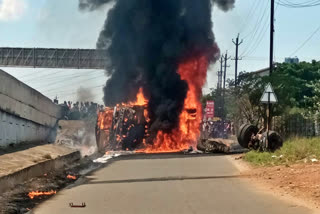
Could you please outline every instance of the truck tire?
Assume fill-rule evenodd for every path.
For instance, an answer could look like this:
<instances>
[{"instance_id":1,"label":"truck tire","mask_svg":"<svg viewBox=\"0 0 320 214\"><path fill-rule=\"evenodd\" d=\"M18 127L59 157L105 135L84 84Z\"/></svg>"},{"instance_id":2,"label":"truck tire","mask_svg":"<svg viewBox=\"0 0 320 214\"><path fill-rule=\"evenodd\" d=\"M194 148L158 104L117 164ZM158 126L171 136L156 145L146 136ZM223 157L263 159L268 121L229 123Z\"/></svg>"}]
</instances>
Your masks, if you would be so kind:
<instances>
[{"instance_id":1,"label":"truck tire","mask_svg":"<svg viewBox=\"0 0 320 214\"><path fill-rule=\"evenodd\" d=\"M240 127L237 138L238 139L238 143L244 148L248 148L248 145L250 141L252 135L256 135L257 134L259 130L256 126L249 124L245 124Z\"/></svg>"}]
</instances>

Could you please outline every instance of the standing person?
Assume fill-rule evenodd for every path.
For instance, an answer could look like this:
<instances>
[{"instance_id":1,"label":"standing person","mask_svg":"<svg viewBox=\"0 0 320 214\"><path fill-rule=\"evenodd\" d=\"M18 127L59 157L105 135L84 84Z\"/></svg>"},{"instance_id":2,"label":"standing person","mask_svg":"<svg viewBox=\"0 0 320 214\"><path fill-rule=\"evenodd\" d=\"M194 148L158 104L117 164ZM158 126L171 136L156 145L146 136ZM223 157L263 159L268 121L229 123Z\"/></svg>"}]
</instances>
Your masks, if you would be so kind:
<instances>
[{"instance_id":1,"label":"standing person","mask_svg":"<svg viewBox=\"0 0 320 214\"><path fill-rule=\"evenodd\" d=\"M210 126L209 121L207 121L205 127L205 139L208 139L209 137L209 132Z\"/></svg>"}]
</instances>

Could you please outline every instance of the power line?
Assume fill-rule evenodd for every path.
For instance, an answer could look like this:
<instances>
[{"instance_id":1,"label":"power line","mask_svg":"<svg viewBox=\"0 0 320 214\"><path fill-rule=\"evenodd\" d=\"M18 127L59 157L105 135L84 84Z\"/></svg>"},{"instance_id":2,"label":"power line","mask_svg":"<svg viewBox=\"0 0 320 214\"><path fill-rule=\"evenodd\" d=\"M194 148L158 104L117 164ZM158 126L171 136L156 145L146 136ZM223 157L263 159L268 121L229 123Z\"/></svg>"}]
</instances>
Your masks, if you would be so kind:
<instances>
[{"instance_id":1,"label":"power line","mask_svg":"<svg viewBox=\"0 0 320 214\"><path fill-rule=\"evenodd\" d=\"M22 79L29 76L32 74L27 74L20 77L16 77L19 78L20 80L24 80ZM42 73L43 72L47 70L48 69L43 69L41 70L36 72L36 74ZM33 72L33 71L32 70L32 72Z\"/></svg>"},{"instance_id":2,"label":"power line","mask_svg":"<svg viewBox=\"0 0 320 214\"><path fill-rule=\"evenodd\" d=\"M261 30L258 36L256 41L257 41L254 46L252 46L250 50L249 50L245 53L243 53L242 57L246 58L248 56L254 53L256 50L260 45L263 39L266 34L266 33L269 28L270 24L269 20L270 14L269 14L266 19L264 23L264 29L261 29ZM276 12L278 8L278 6L277 4L275 11Z\"/></svg>"},{"instance_id":3,"label":"power line","mask_svg":"<svg viewBox=\"0 0 320 214\"><path fill-rule=\"evenodd\" d=\"M34 77L33 75L33 77L29 79L23 80L22 81L27 83L27 82L35 80L43 77L44 76L49 77L47 76L52 76L61 72L63 71L55 71L57 72L47 74L40 76L38 76ZM29 74L30 76L33 74Z\"/></svg>"},{"instance_id":4,"label":"power line","mask_svg":"<svg viewBox=\"0 0 320 214\"><path fill-rule=\"evenodd\" d=\"M35 82L40 83L44 83L43 82L45 79L45 81L56 80L54 81L61 79L61 78L72 77L80 75L85 76L89 75L97 71L98 71L100 70L95 70L93 71L88 72L86 71L85 73L79 72L77 70L77 73L73 73L62 75L57 75L53 77L51 76L53 75L48 75L44 77L45 78L40 80L42 81L40 82L39 79L35 79L31 81L26 81L27 84ZM50 78L47 78L48 77Z\"/></svg>"},{"instance_id":5,"label":"power line","mask_svg":"<svg viewBox=\"0 0 320 214\"><path fill-rule=\"evenodd\" d=\"M316 30L301 44L290 56L290 57L294 55L295 54L305 46L313 37L320 29L320 26L318 26Z\"/></svg>"},{"instance_id":6,"label":"power line","mask_svg":"<svg viewBox=\"0 0 320 214\"><path fill-rule=\"evenodd\" d=\"M85 100L89 100L89 99L93 100L93 99L97 98L97 97L102 95L103 96L103 92L101 95L101 92L97 93L94 94L89 96L83 97ZM65 96L68 97L70 98L70 96ZM66 100L68 100L67 98Z\"/></svg>"},{"instance_id":7,"label":"power line","mask_svg":"<svg viewBox=\"0 0 320 214\"><path fill-rule=\"evenodd\" d=\"M268 2L270 1L267 1L267 5L266 3L264 10L262 9L263 12L261 17L258 19L256 24L253 30L254 30L253 34L250 35L252 36L248 39L246 40L250 41L254 41L252 43L248 43L248 44L244 49L240 55L240 56L244 56L245 55L254 48L259 41L260 36L259 36L263 30L263 28L266 24L266 22L264 22L264 25L261 25L263 20L264 20L266 13L266 12L268 8ZM244 40L247 36L248 37L248 35L244 37ZM256 37L257 35L258 33L258 37Z\"/></svg>"},{"instance_id":8,"label":"power line","mask_svg":"<svg viewBox=\"0 0 320 214\"><path fill-rule=\"evenodd\" d=\"M255 14L256 10L256 8L260 5L258 4L262 2L260 1L254 1L254 2L251 7L245 19L246 20L241 20L243 21L241 25L240 24L241 28L240 33L241 35L245 30L247 25L246 24L251 17Z\"/></svg>"},{"instance_id":9,"label":"power line","mask_svg":"<svg viewBox=\"0 0 320 214\"><path fill-rule=\"evenodd\" d=\"M90 80L91 80L103 77L104 75L100 76L99 76L87 79L86 80L77 82L77 84L89 81ZM52 88L54 89L50 89L46 91L41 92L43 93L47 93L55 90L58 88ZM65 82L66 81L62 81L60 82L56 82L58 83L51 84L51 86L54 85ZM74 85L69 85L72 86L74 87ZM37 90L39 90L38 88Z\"/></svg>"},{"instance_id":10,"label":"power line","mask_svg":"<svg viewBox=\"0 0 320 214\"><path fill-rule=\"evenodd\" d=\"M52 77L48 79L44 78L46 79L41 79L41 81L39 81L39 79L33 81L27 82L25 82L29 84L35 81L38 81L34 84L41 84L38 86L44 85L42 84L46 84L46 88L48 86L48 82L46 81L51 81L53 80L55 82L60 82L64 80L69 80L67 79L73 78L84 77L89 75L93 73L87 73L83 74L79 73L74 73L72 74L64 75L60 76ZM99 71L97 70L96 70L94 71Z\"/></svg>"},{"instance_id":11,"label":"power line","mask_svg":"<svg viewBox=\"0 0 320 214\"><path fill-rule=\"evenodd\" d=\"M289 8L304 8L311 7L320 6L320 1L318 0L309 1L301 3L294 3L290 1L286 0L278 0L278 2L276 2L278 5Z\"/></svg>"},{"instance_id":12,"label":"power line","mask_svg":"<svg viewBox=\"0 0 320 214\"><path fill-rule=\"evenodd\" d=\"M260 45L264 37L265 36L270 24L268 21L268 20L270 16L271 15L268 15L264 23L263 28L261 28L261 30L258 36L253 45L250 49L246 50L248 51L244 53L243 54L242 56L244 57L243 55L250 55L256 51L256 50Z\"/></svg>"},{"instance_id":13,"label":"power line","mask_svg":"<svg viewBox=\"0 0 320 214\"><path fill-rule=\"evenodd\" d=\"M264 17L268 7L268 4L266 4L264 8L262 4L261 6L262 6L259 11L258 14L261 13L259 14L263 14L259 17L261 18L258 18L256 23L253 29L248 34L243 37L245 39L249 36L251 35L251 38L253 38L261 25L261 23Z\"/></svg>"},{"instance_id":14,"label":"power line","mask_svg":"<svg viewBox=\"0 0 320 214\"><path fill-rule=\"evenodd\" d=\"M77 91L73 91L71 92L68 90L61 91L57 92L51 92L47 94L59 94L63 93L63 95L71 95L79 93L77 92L79 88L78 87ZM92 89L104 87L106 85L96 85L98 86L89 87L85 87L85 89ZM71 93L66 93L66 92L70 92Z\"/></svg>"}]
</instances>

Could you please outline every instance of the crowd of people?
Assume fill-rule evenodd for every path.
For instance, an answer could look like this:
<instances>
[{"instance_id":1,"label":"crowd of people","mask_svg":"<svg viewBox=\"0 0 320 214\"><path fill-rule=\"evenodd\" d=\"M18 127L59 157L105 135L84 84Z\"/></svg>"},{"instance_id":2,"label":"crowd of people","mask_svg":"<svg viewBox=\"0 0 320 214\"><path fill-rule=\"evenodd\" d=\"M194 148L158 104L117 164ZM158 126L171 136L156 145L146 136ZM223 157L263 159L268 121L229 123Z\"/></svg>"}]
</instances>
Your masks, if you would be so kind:
<instances>
[{"instance_id":1,"label":"crowd of people","mask_svg":"<svg viewBox=\"0 0 320 214\"><path fill-rule=\"evenodd\" d=\"M208 139L209 138L222 138L226 139L228 136L229 135L234 134L234 130L233 123L230 121L224 121L220 120L218 121L203 121L202 124L202 138Z\"/></svg>"},{"instance_id":2,"label":"crowd of people","mask_svg":"<svg viewBox=\"0 0 320 214\"><path fill-rule=\"evenodd\" d=\"M58 100L56 99L55 98L54 103L61 106L63 110L63 115L64 119L69 120L80 120L85 119L92 118L97 116L98 112L104 110L104 106L93 102L78 102L74 103L71 101L64 101L64 103L63 104L59 104Z\"/></svg>"}]
</instances>

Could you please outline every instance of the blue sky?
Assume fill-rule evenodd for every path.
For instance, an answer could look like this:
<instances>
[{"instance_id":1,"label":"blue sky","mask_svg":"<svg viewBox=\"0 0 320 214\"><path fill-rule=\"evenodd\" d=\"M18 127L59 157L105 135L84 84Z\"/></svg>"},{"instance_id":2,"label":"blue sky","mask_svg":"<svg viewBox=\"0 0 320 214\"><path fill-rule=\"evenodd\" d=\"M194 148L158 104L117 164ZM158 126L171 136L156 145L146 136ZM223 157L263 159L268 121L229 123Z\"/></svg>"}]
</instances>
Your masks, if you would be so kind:
<instances>
[{"instance_id":1,"label":"blue sky","mask_svg":"<svg viewBox=\"0 0 320 214\"><path fill-rule=\"evenodd\" d=\"M0 5L5 3L10 5L14 14L6 13L0 8L0 47L45 47L68 48L94 48L100 30L103 24L107 11L111 5L91 13L78 11L78 0L0 0ZM240 32L240 38L245 39L239 50L244 59L239 62L239 71L254 71L268 66L270 0L236 0L235 9L226 13L214 8L213 13L214 30L217 42L222 52L227 51L233 58L235 49L231 40ZM61 100L77 100L76 92L79 87L91 88L94 100L101 103L102 95L101 89L106 80L103 71L95 70L26 69L20 68L1 68L13 75L51 98L57 95ZM278 5L276 9L275 36L275 60L281 62L295 51L320 25L320 18L319 7L299 9L289 9ZM308 61L319 58L320 50L320 31L300 50L292 56L297 56L302 60ZM205 93L211 88L216 86L216 73L219 66L215 65L210 69L207 84L204 89ZM234 61L230 60L227 78L234 78ZM302 0L291 0L295 2L305 2Z\"/></svg>"}]
</instances>

